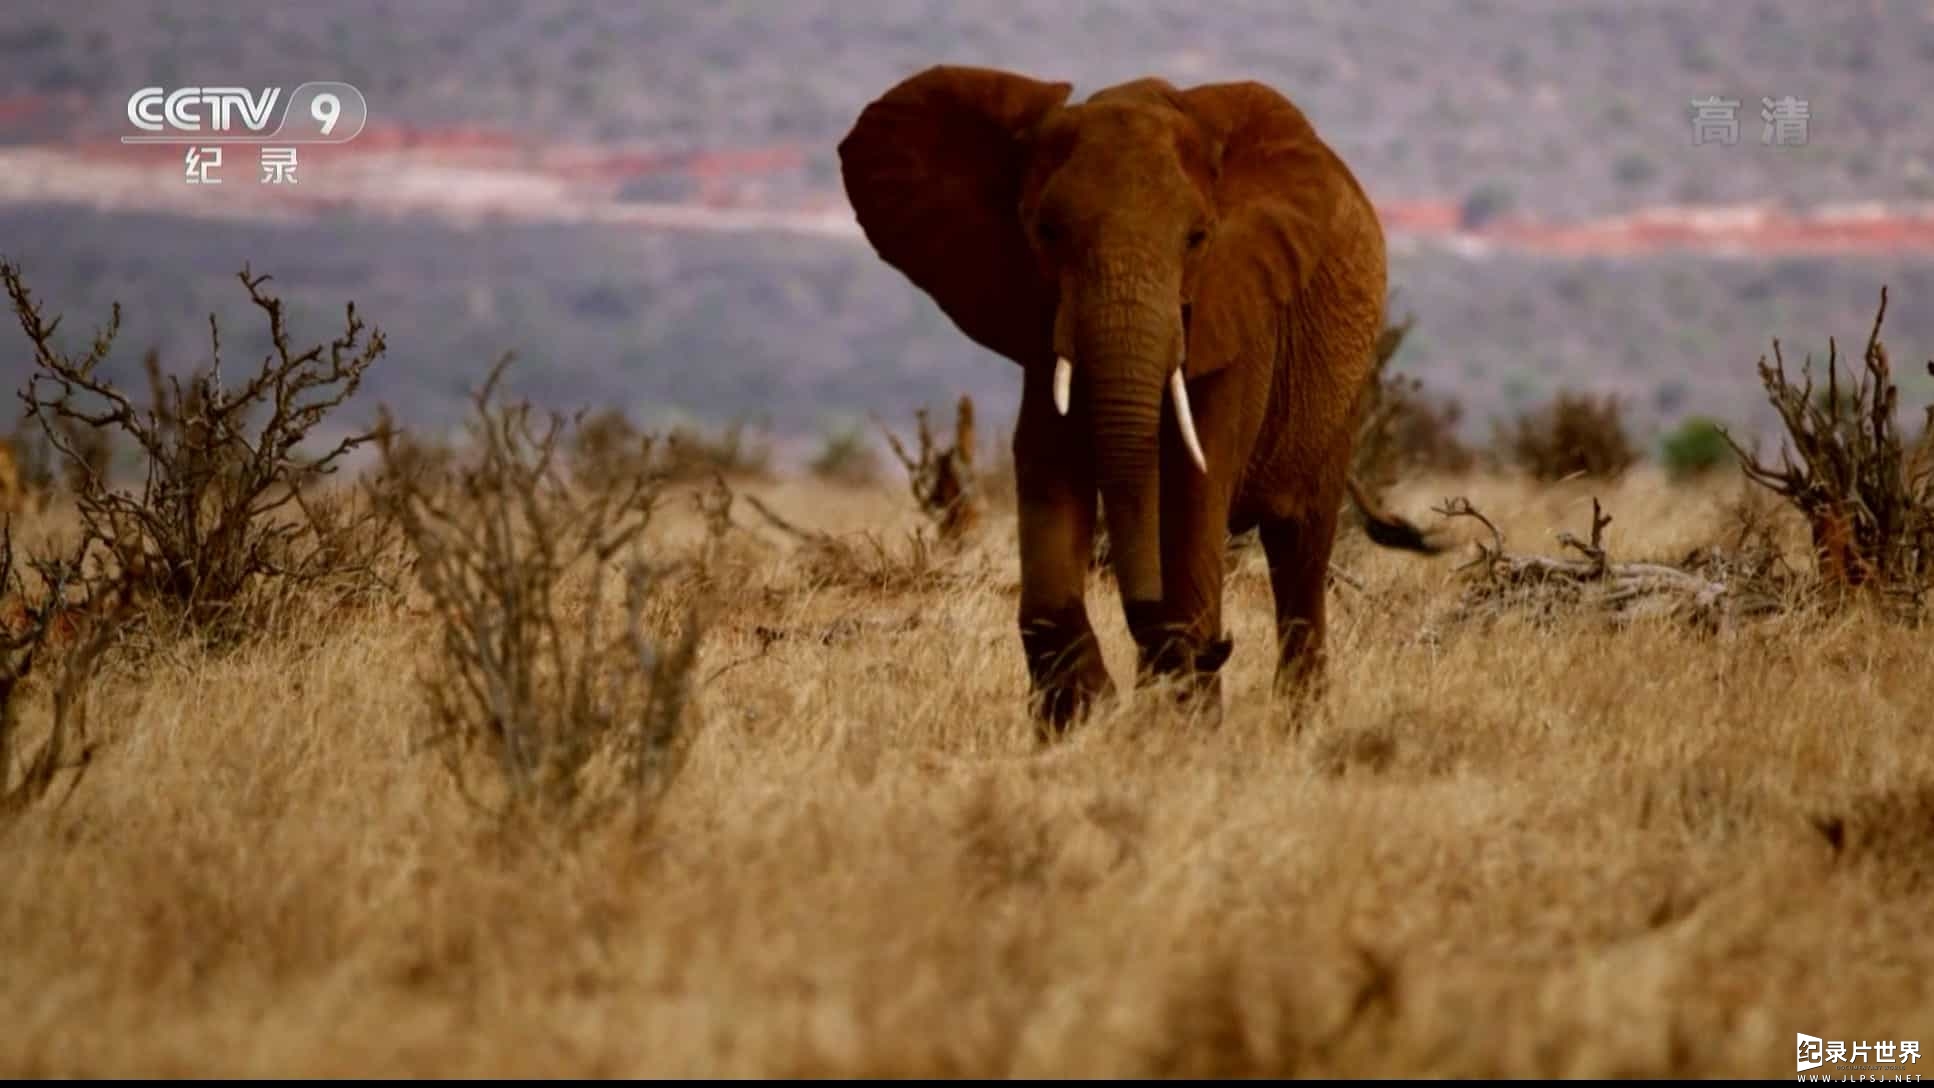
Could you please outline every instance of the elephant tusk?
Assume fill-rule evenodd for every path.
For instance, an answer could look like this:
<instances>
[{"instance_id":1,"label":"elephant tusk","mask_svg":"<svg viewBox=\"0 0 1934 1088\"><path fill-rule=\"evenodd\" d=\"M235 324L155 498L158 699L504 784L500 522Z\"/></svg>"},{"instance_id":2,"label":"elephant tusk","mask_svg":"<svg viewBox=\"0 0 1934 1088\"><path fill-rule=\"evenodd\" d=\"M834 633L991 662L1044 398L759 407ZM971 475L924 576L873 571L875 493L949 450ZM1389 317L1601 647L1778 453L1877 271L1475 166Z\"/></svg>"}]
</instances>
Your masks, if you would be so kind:
<instances>
[{"instance_id":1,"label":"elephant tusk","mask_svg":"<svg viewBox=\"0 0 1934 1088\"><path fill-rule=\"evenodd\" d=\"M1053 382L1053 398L1058 414L1065 416L1069 410L1072 374L1072 364L1066 357L1058 357Z\"/></svg>"},{"instance_id":2,"label":"elephant tusk","mask_svg":"<svg viewBox=\"0 0 1934 1088\"><path fill-rule=\"evenodd\" d=\"M1184 443L1199 470L1207 474L1208 469L1205 456L1201 447L1192 416L1182 369L1179 365L1172 374L1170 383L1178 422Z\"/></svg>"}]
</instances>

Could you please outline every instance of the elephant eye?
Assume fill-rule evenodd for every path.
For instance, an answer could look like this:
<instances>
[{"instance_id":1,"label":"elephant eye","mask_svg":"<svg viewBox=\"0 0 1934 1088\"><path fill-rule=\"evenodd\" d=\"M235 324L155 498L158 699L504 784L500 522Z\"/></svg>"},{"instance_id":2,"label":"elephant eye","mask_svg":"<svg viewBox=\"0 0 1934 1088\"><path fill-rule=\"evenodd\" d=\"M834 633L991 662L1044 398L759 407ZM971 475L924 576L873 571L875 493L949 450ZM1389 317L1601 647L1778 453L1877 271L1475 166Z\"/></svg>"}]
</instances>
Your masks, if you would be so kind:
<instances>
[{"instance_id":1,"label":"elephant eye","mask_svg":"<svg viewBox=\"0 0 1934 1088\"><path fill-rule=\"evenodd\" d=\"M1061 236L1061 229L1057 222L1044 218L1036 224L1036 235L1041 243L1050 245L1058 241Z\"/></svg>"},{"instance_id":2,"label":"elephant eye","mask_svg":"<svg viewBox=\"0 0 1934 1088\"><path fill-rule=\"evenodd\" d=\"M1202 243L1206 240L1207 233L1205 229L1201 228L1196 228L1189 233L1186 240L1187 247L1192 250L1199 248Z\"/></svg>"}]
</instances>

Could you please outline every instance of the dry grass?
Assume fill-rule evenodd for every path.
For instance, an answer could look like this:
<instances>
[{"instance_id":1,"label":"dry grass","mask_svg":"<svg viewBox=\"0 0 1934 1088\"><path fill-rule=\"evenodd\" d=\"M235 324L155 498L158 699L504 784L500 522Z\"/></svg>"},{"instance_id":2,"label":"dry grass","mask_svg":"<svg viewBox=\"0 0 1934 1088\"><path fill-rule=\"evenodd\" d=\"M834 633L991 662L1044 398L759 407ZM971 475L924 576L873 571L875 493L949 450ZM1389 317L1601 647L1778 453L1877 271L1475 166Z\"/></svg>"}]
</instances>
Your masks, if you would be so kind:
<instances>
[{"instance_id":1,"label":"dry grass","mask_svg":"<svg viewBox=\"0 0 1934 1088\"><path fill-rule=\"evenodd\" d=\"M1344 542L1338 560L1362 586L1334 588L1335 686L1306 719L1271 701L1268 590L1259 554L1241 557L1231 583L1228 715L1218 734L1195 734L1151 702L1120 708L1060 747L1037 751L1024 712L1011 513L990 514L956 578L933 588L828 584L795 565L796 543L742 511L698 669L702 731L649 829L600 828L561 849L480 823L432 757L412 750L428 713L415 673L434 658L435 628L418 601L333 618L321 638L279 635L223 653L183 648L103 673L90 691L94 768L65 805L33 807L4 836L0 1072L11 1076L1316 1075L1785 1076L1794 1037L1923 1039L1933 1018L1934 656L1927 639L1864 613L1782 615L1714 637L1668 624L1495 625L1419 638L1421 619L1458 599L1452 566ZM1390 496L1404 510L1467 494L1521 548L1558 552L1550 533L1587 523L1593 494L1616 516L1606 543L1622 557L1678 556L1727 532L1720 506L1737 484L1676 488L1640 470L1611 485L1413 479ZM922 520L902 496L787 482L742 487L799 526L901 539ZM706 531L687 503L672 501L649 532L661 548L694 546ZM1130 649L1105 576L1096 576L1095 619L1118 673ZM58 510L22 530L28 540L72 527ZM45 728L45 692L24 706L22 729Z\"/></svg>"}]
</instances>

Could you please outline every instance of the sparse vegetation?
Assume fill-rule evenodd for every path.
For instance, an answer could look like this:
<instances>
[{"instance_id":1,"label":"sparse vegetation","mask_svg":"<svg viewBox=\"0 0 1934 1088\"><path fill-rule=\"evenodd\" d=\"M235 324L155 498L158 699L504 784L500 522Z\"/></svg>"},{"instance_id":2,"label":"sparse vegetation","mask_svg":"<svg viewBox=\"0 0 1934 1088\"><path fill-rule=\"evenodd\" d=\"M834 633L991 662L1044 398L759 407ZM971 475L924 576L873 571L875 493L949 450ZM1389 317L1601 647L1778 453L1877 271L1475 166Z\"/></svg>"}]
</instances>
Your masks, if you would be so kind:
<instances>
[{"instance_id":1,"label":"sparse vegetation","mask_svg":"<svg viewBox=\"0 0 1934 1088\"><path fill-rule=\"evenodd\" d=\"M19 467L23 487L27 494L41 496L50 495L58 485L71 494L84 493L90 480L112 480L116 465L115 432L106 428L93 426L71 416L56 416L51 423L73 455L68 457L59 456L38 421L30 411L23 415L12 437L7 442Z\"/></svg>"},{"instance_id":2,"label":"sparse vegetation","mask_svg":"<svg viewBox=\"0 0 1934 1088\"><path fill-rule=\"evenodd\" d=\"M719 476L737 480L755 480L771 478L771 443L750 437L744 420L734 420L715 434L691 425L676 426L663 437L640 430L622 410L610 408L578 416L570 435L571 476L579 482L594 488L619 488L647 475L666 482L689 483L703 481Z\"/></svg>"},{"instance_id":3,"label":"sparse vegetation","mask_svg":"<svg viewBox=\"0 0 1934 1088\"><path fill-rule=\"evenodd\" d=\"M620 409L607 408L579 417L570 433L570 474L573 480L593 490L604 491L626 487L654 471L655 437L640 432Z\"/></svg>"},{"instance_id":4,"label":"sparse vegetation","mask_svg":"<svg viewBox=\"0 0 1934 1088\"><path fill-rule=\"evenodd\" d=\"M11 524L0 525L0 834L65 777L70 795L91 762L95 746L84 725L87 693L101 655L113 637L128 604L125 581L81 601L77 607L67 591L80 574L84 545L71 556L18 562ZM24 712L16 700L39 665L54 657L57 670L45 727L37 744L23 757ZM31 567L39 588L30 586L26 567Z\"/></svg>"},{"instance_id":5,"label":"sparse vegetation","mask_svg":"<svg viewBox=\"0 0 1934 1088\"><path fill-rule=\"evenodd\" d=\"M1787 430L1778 467L1769 466L1727 438L1748 476L1783 497L1806 518L1822 580L1833 590L1867 587L1905 600L1918 611L1934 567L1934 403L1927 406L1919 442L1904 441L1900 429L1898 392L1880 333L1888 302L1884 287L1862 359L1864 373L1845 387L1835 339L1829 338L1826 388L1815 396L1810 353L1805 360L1798 386L1789 379L1778 339L1774 339L1774 364L1761 357L1756 365L1769 398Z\"/></svg>"},{"instance_id":6,"label":"sparse vegetation","mask_svg":"<svg viewBox=\"0 0 1934 1088\"><path fill-rule=\"evenodd\" d=\"M1499 459L1544 482L1571 478L1616 479L1640 459L1625 424L1620 403L1613 397L1599 397L1563 390L1541 408L1518 415L1509 425L1497 428L1495 446Z\"/></svg>"},{"instance_id":7,"label":"sparse vegetation","mask_svg":"<svg viewBox=\"0 0 1934 1088\"><path fill-rule=\"evenodd\" d=\"M974 405L970 396L960 396L957 404L953 443L945 447L939 446L934 439L925 407L916 411L918 456L910 455L892 430L886 429L887 442L907 472L910 489L920 509L936 523L942 543L958 544L982 521L984 503L979 494L975 463L977 446Z\"/></svg>"},{"instance_id":8,"label":"sparse vegetation","mask_svg":"<svg viewBox=\"0 0 1934 1088\"><path fill-rule=\"evenodd\" d=\"M1454 399L1427 397L1421 382L1413 376L1392 373L1388 366L1416 321L1408 317L1387 327L1380 338L1353 457L1353 470L1357 478L1374 490L1388 487L1404 476L1416 472L1456 474L1472 470L1477 458L1456 433L1462 409Z\"/></svg>"},{"instance_id":9,"label":"sparse vegetation","mask_svg":"<svg viewBox=\"0 0 1934 1088\"><path fill-rule=\"evenodd\" d=\"M685 482L702 481L721 475L729 479L750 480L771 478L772 450L770 442L749 435L746 421L734 420L714 435L696 427L674 427L661 444L656 468L670 481Z\"/></svg>"},{"instance_id":10,"label":"sparse vegetation","mask_svg":"<svg viewBox=\"0 0 1934 1088\"><path fill-rule=\"evenodd\" d=\"M877 482L882 466L877 450L867 442L865 435L859 428L846 428L828 435L809 465L811 473L821 480L851 486L864 486Z\"/></svg>"},{"instance_id":11,"label":"sparse vegetation","mask_svg":"<svg viewBox=\"0 0 1934 1088\"><path fill-rule=\"evenodd\" d=\"M1777 553L1762 537L1745 537L1736 551L1708 548L1695 551L1685 564L1655 561L1615 561L1610 554L1603 534L1613 520L1593 498L1589 539L1581 539L1568 531L1557 531L1558 543L1578 555L1576 559L1507 553L1503 535L1484 513L1460 497L1437 507L1442 517L1474 519L1492 535L1491 543L1477 542L1477 556L1462 568L1472 572L1469 589L1445 619L1452 624L1489 620L1509 610L1527 613L1539 621L1596 611L1619 625L1656 617L1683 622L1704 630L1724 630L1740 622L1775 614L1781 609L1783 588L1775 577Z\"/></svg>"},{"instance_id":12,"label":"sparse vegetation","mask_svg":"<svg viewBox=\"0 0 1934 1088\"><path fill-rule=\"evenodd\" d=\"M1735 463L1732 450L1726 439L1722 423L1707 417L1697 416L1686 420L1662 438L1660 445L1660 459L1667 472L1675 478L1688 479L1719 470Z\"/></svg>"},{"instance_id":13,"label":"sparse vegetation","mask_svg":"<svg viewBox=\"0 0 1934 1088\"><path fill-rule=\"evenodd\" d=\"M1062 746L1036 750L1016 632L1012 510L980 506L977 530L937 541L975 480L973 405L960 402L952 444L899 450L917 500L809 481L678 477L650 437L614 425L604 450L561 417L498 401L502 362L475 389L464 442L420 441L384 417L372 431L381 460L359 488L310 480L316 504L367 504L359 538L399 533L418 584L396 607L338 612L317 633L265 626L242 653L209 653L193 640L120 669L110 651L137 580L81 570L94 529L73 494L17 520L45 558L16 564L13 525L0 535L0 932L21 933L0 976L0 1072L48 1075L1363 1077L1752 1077L1784 1075L1795 1023L1874 1038L1914 1039L1925 1013L1898 981L1934 969L1934 954L1900 937L1925 923L1925 828L1934 808L1934 652L1892 612L1822 607L1835 580L1913 577L1927 457L1881 419L1895 406L1877 321L1855 414L1789 417L1804 465L1675 480L1639 464L1580 491L1524 475L1419 468L1390 485L1403 504L1454 480L1461 495L1439 507L1477 552L1460 579L1438 561L1362 547L1333 591L1330 679L1322 698L1290 704L1274 696L1273 603L1263 558L1231 553L1224 618L1235 643L1218 731L1187 730L1169 699L1122 692ZM1877 507L1874 532L1848 521L1854 564L1813 548L1821 511ZM1088 601L1103 654L1118 665L1135 651L1104 590ZM1775 404L1816 404L1776 367L1761 370ZM1563 556L1505 550L1556 529ZM202 415L170 393L172 425L194 432ZM150 460L223 445L170 438ZM1818 972L1819 934L1834 935L1834 971ZM290 594L333 600L320 582L295 582Z\"/></svg>"},{"instance_id":14,"label":"sparse vegetation","mask_svg":"<svg viewBox=\"0 0 1934 1088\"><path fill-rule=\"evenodd\" d=\"M163 375L153 353L146 358L153 399L145 412L97 371L120 329L120 305L81 356L64 354L53 341L62 318L46 319L16 266L0 263L0 276L33 353L35 370L20 397L67 473L88 549L104 553L84 578L122 580L149 616L219 640L239 639L299 596L323 584L342 599L383 586L388 542L373 512L313 499L312 487L328 478L347 454L375 438L372 432L350 434L311 456L300 449L333 411L351 396L385 347L382 333L366 329L352 302L347 308L344 334L329 344L299 350L291 343L281 300L260 290L269 277L238 274L251 300L266 316L274 349L245 380L231 385L224 379L219 324L210 314L211 362L185 382ZM143 452L146 470L139 493L116 487L98 457L106 433L119 433Z\"/></svg>"},{"instance_id":15,"label":"sparse vegetation","mask_svg":"<svg viewBox=\"0 0 1934 1088\"><path fill-rule=\"evenodd\" d=\"M637 549L667 478L643 471L578 487L561 469L562 419L534 420L528 401L500 407L492 402L507 356L477 390L470 436L477 462L462 472L458 494L435 491L407 472L394 472L371 499L401 526L416 558L415 571L432 600L440 631L438 662L424 680L430 704L429 743L438 748L464 797L504 819L542 819L574 830L631 802L633 813L645 819L677 774L692 732L686 713L693 664L705 623L697 600L689 600L680 634L669 644L646 626L647 595L673 571L671 564L649 562ZM608 629L604 594L615 575L625 584L624 620ZM475 786L468 761L478 754L495 772L482 788Z\"/></svg>"},{"instance_id":16,"label":"sparse vegetation","mask_svg":"<svg viewBox=\"0 0 1934 1088\"><path fill-rule=\"evenodd\" d=\"M445 669L438 614L374 612L337 624L319 647L273 637L248 659L192 659L101 675L87 687L93 759L79 790L60 779L6 829L11 879L0 883L0 927L37 936L10 953L0 997L16 1023L0 1067L20 1074L853 1075L1769 1076L1783 1072L1793 1023L1821 1017L1885 1038L1919 1031L1894 981L1934 961L1900 936L1925 914L1917 792L1934 771L1925 720L1934 710L1926 643L1863 617L1826 625L1802 610L1768 615L1724 638L1650 618L1621 633L1588 608L1556 609L1532 623L1513 611L1436 640L1419 622L1462 599L1443 565L1371 550L1350 560L1359 586L1334 589L1339 641L1330 696L1294 723L1270 696L1269 585L1255 562L1230 574L1228 715L1213 737L1179 731L1159 699L1110 708L1067 747L1035 756L1013 636L1009 519L968 548L989 573L973 584L818 584L784 546L737 567L691 663L707 697L676 782L641 827L608 822L550 849L516 849L485 835L436 760L408 757L400 740L428 731L419 678ZM1641 471L1604 487L1612 554L1663 554L1723 536L1711 482L1668 487ZM865 525L890 533L926 522L902 500L792 482L776 486L813 533ZM1511 540L1580 524L1582 509L1530 483L1475 476L1461 486ZM575 645L582 624L620 632L632 610L616 591L592 603L588 570L556 584L550 604ZM704 511L666 503L641 541L654 552L709 536ZM1099 600L1092 613L1111 662L1133 655L1120 621ZM1819 976L1812 935L1836 934L1835 971ZM541 671L546 713L561 716L569 688ZM667 625L691 601L672 593L643 611ZM20 728L36 747L48 721L36 698ZM1506 1015L1509 1031L1466 1015L1474 1003ZM1425 480L1399 484L1399 502L1431 493Z\"/></svg>"},{"instance_id":17,"label":"sparse vegetation","mask_svg":"<svg viewBox=\"0 0 1934 1088\"><path fill-rule=\"evenodd\" d=\"M506 337L547 359L544 388L599 404L674 403L710 420L766 411L792 432L871 397L896 421L958 380L985 422L1006 415L1015 385L854 239L613 231L608 223L458 230L353 214L279 225L103 212L39 174L24 189L73 202L13 204L0 228L68 307L126 300L170 361L199 352L200 316L235 289L229 253L270 248L404 320L410 335L382 356L405 419L476 408L465 445L378 426L379 467L363 489L314 475L263 426L209 427L229 382L144 385L139 352L87 370L128 402L131 425L87 423L114 408L47 382L30 334L5 373L45 394L14 452L28 502L0 515L0 1072L23 1077L864 1077L1767 1078L1787 1075L1792 1033L1928 1042L1927 892L1934 877L1934 648L1911 608L1927 578L1934 420L1909 439L1876 320L1860 382L1759 368L1790 452L1710 462L1711 431L1682 431L1656 468L1636 461L1629 410L1533 416L1491 467L1452 457L1459 418L1599 376L1630 389L1671 388L1647 414L1741 419L1763 392L1718 338L1865 326L1869 276L1895 284L1889 339L1919 351L1934 333L1934 266L1922 253L1864 259L1588 258L1391 250L1430 335L1405 341L1405 370L1458 384L1435 405L1409 380L1381 385L1360 464L1398 508L1438 499L1477 560L1468 568L1345 542L1332 594L1330 682L1320 700L1275 699L1273 602L1259 548L1231 548L1224 619L1235 642L1219 730L1189 731L1163 699L1124 697L1046 753L1025 714L1008 444L962 426L899 452L913 494L778 478L740 427L669 444L610 411L568 428L530 406L462 400ZM29 130L70 144L118 123L130 71L175 87L180 53L234 58L236 83L273 84L290 56L343 56L385 124L434 127L458 112L568 141L609 137L701 151L801 141L807 164L764 181L775 204L838 189L832 145L858 103L926 54L961 48L1088 89L1103 70L1278 82L1320 119L1377 196L1467 221L1612 212L1675 194L1788 203L1934 195L1924 75L1934 42L1908 6L1701 5L1695 17L1625 4L1336 6L1018 5L992 20L970 5L504 5L483 35L466 5L394 4L379 36L333 5L256 5L250 17L108 0L0 27L0 100ZM1816 101L1822 123L1804 155L1668 146L1676 107L1651 91L1706 87L1774 15L1772 70ZM371 608L338 608L357 564L392 550L417 576ZM158 615L247 639L238 650L187 637L126 655L130 620ZM1118 679L1135 654L1110 586L1096 578L1087 609ZM608 64L627 41L646 43L654 64Z\"/></svg>"},{"instance_id":18,"label":"sparse vegetation","mask_svg":"<svg viewBox=\"0 0 1934 1088\"><path fill-rule=\"evenodd\" d=\"M964 561L957 546L950 548L939 545L924 526L907 532L898 550L876 531L839 534L799 526L753 495L728 495L728 499L741 498L771 527L800 545L795 560L802 584L814 590L832 588L880 593L901 593L967 585L980 580L986 569Z\"/></svg>"}]
</instances>

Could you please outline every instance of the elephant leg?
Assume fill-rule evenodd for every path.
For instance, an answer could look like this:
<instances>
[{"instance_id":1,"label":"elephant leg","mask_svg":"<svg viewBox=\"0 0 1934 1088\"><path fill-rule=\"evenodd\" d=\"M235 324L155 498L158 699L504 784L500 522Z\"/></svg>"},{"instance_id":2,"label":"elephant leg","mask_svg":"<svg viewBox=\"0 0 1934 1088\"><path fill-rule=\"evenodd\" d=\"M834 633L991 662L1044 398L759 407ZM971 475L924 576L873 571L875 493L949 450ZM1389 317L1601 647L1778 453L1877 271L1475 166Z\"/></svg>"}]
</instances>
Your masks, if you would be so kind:
<instances>
[{"instance_id":1,"label":"elephant leg","mask_svg":"<svg viewBox=\"0 0 1934 1088\"><path fill-rule=\"evenodd\" d=\"M1127 619L1138 648L1138 685L1160 678L1183 680L1178 695L1185 706L1199 706L1215 718L1221 709L1220 671L1232 654L1233 642L1222 628L1223 586L1233 479L1239 468L1243 414L1225 403L1235 391L1232 384L1198 383L1203 386L1196 422L1210 472L1204 474L1187 454L1171 411L1166 411L1161 463L1162 483L1160 500L1163 596L1159 605L1141 605Z\"/></svg>"},{"instance_id":2,"label":"elephant leg","mask_svg":"<svg viewBox=\"0 0 1934 1088\"><path fill-rule=\"evenodd\" d=\"M1055 411L1045 369L1029 368L1013 445L1017 492L1021 579L1019 626L1030 678L1030 707L1045 736L1063 731L1114 690L1086 609L1085 594L1092 555L1097 506L1091 451L1079 406L1065 419Z\"/></svg>"},{"instance_id":3,"label":"elephant leg","mask_svg":"<svg viewBox=\"0 0 1934 1088\"><path fill-rule=\"evenodd\" d=\"M1275 679L1277 690L1286 695L1319 695L1324 684L1327 574L1337 523L1336 503L1321 503L1296 516L1265 519L1258 530L1269 566L1275 608L1279 655Z\"/></svg>"}]
</instances>

